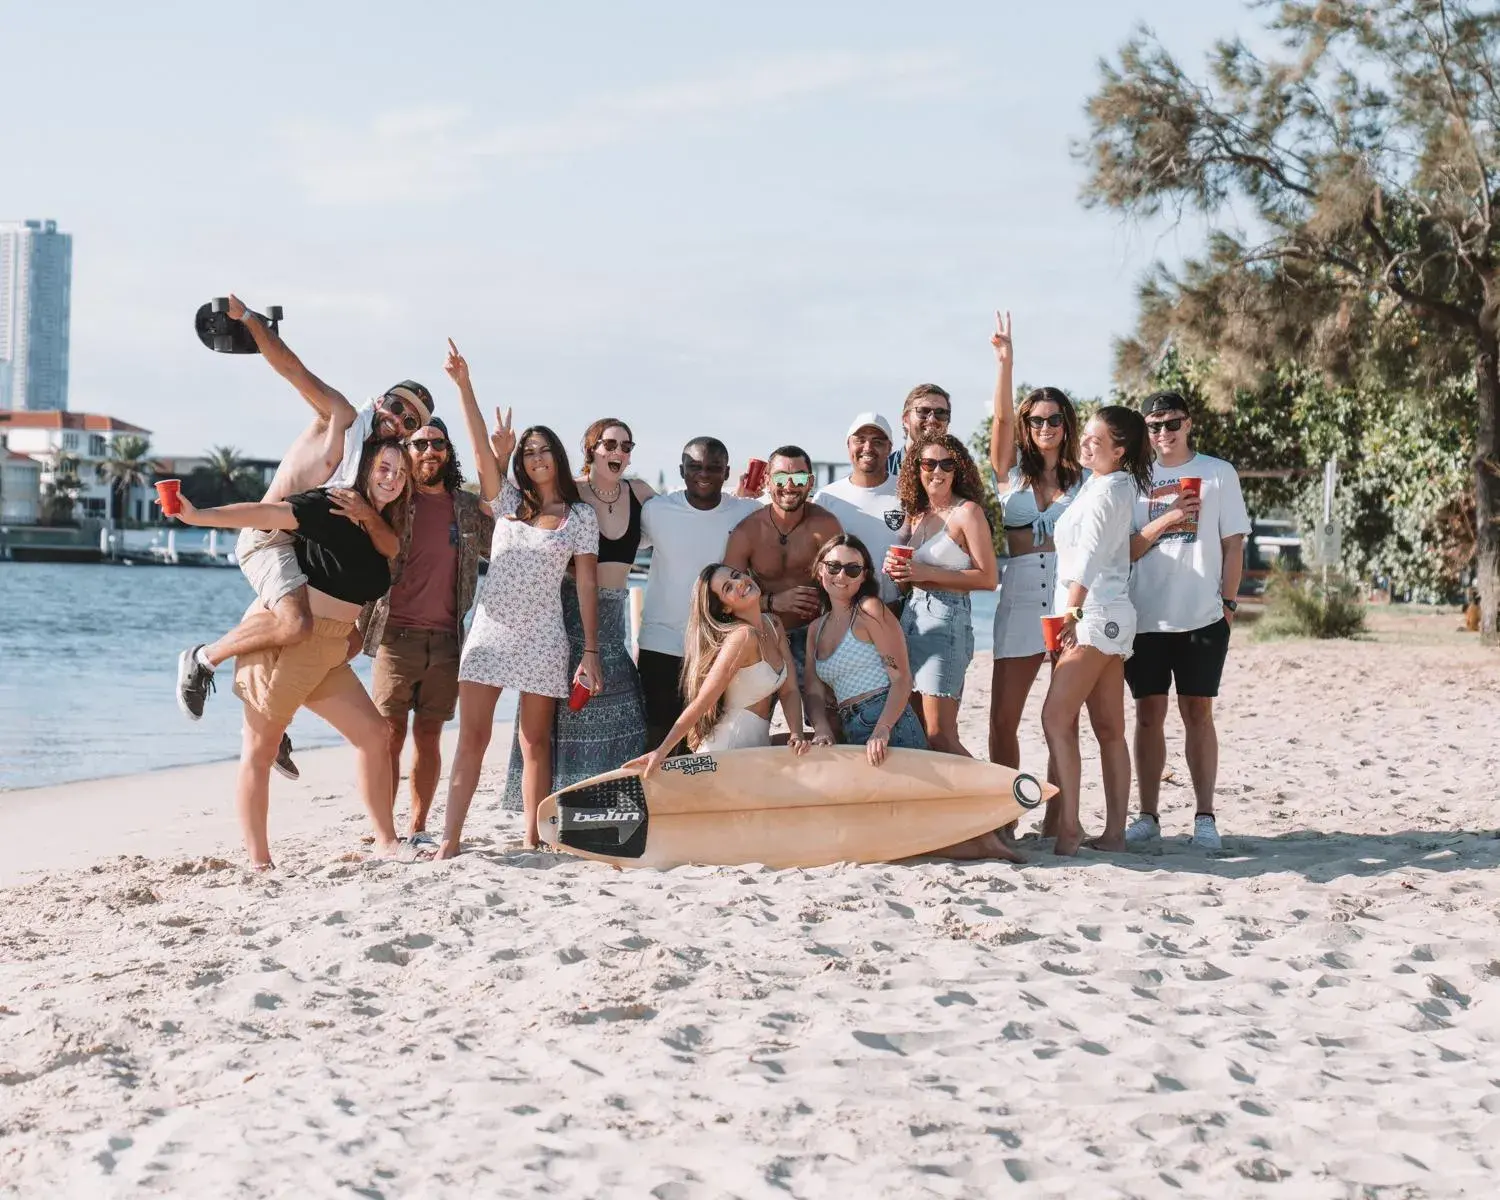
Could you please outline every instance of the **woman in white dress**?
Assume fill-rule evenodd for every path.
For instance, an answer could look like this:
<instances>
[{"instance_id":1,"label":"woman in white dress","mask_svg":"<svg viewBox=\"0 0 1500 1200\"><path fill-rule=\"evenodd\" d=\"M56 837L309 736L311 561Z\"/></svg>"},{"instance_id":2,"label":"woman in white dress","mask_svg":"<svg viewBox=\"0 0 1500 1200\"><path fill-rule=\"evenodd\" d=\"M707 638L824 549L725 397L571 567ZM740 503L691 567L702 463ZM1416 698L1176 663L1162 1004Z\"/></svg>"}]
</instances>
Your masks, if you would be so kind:
<instances>
[{"instance_id":1,"label":"woman in white dress","mask_svg":"<svg viewBox=\"0 0 1500 1200\"><path fill-rule=\"evenodd\" d=\"M494 710L502 689L510 686L521 692L517 720L521 745L526 845L539 845L536 813L551 781L551 732L556 703L570 694L569 649L562 604L561 582L571 563L574 571L584 640L581 662L571 679L593 690L598 686L597 556L599 532L594 510L580 498L563 445L549 427L535 425L522 433L513 469L514 482L503 478L504 468L517 444L507 413L486 446L482 436L474 437L482 497L496 517L488 570L480 590L460 663L460 732L447 795L444 833L437 857L451 857L458 854L463 826L493 729Z\"/></svg>"},{"instance_id":2,"label":"woman in white dress","mask_svg":"<svg viewBox=\"0 0 1500 1200\"><path fill-rule=\"evenodd\" d=\"M1123 850L1131 772L1129 752L1125 738L1124 663L1131 651L1136 621L1128 590L1132 522L1137 498L1151 489L1151 454L1144 421L1137 411L1120 406L1105 406L1086 424L1081 441L1081 462L1093 472L1054 530L1058 557L1054 614L1064 617L1058 653L1041 717L1049 751L1049 772L1058 785L1055 854L1073 856L1083 840L1079 811L1081 761L1078 740L1079 713L1086 703L1099 748L1106 804L1106 832L1090 845L1103 850Z\"/></svg>"},{"instance_id":3,"label":"woman in white dress","mask_svg":"<svg viewBox=\"0 0 1500 1200\"><path fill-rule=\"evenodd\" d=\"M801 700L794 672L789 669L791 653L785 630L774 616L760 612L761 590L751 575L723 564L711 564L700 573L692 594L682 675L682 693L692 698L659 747L625 765L650 776L658 770L673 748L684 738L695 753L770 746L770 715L778 698L791 734L787 744L794 754L805 754L809 744L802 734Z\"/></svg>"}]
</instances>

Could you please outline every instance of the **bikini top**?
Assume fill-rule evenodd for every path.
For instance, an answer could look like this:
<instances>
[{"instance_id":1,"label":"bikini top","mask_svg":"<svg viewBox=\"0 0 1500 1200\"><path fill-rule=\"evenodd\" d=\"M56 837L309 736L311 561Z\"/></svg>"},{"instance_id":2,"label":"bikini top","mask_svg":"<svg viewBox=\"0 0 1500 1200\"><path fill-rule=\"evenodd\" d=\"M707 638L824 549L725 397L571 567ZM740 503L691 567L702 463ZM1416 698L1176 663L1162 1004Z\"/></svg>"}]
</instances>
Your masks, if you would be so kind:
<instances>
[{"instance_id":1,"label":"bikini top","mask_svg":"<svg viewBox=\"0 0 1500 1200\"><path fill-rule=\"evenodd\" d=\"M729 684L724 694L724 710L728 712L739 709L748 709L776 693L785 679L787 670L785 662L779 671L772 668L764 658L753 664L740 668Z\"/></svg>"},{"instance_id":2,"label":"bikini top","mask_svg":"<svg viewBox=\"0 0 1500 1200\"><path fill-rule=\"evenodd\" d=\"M1038 511L1034 488L1025 484L1018 466L1014 466L1007 476L1008 491L999 497L1004 528L1009 531L1031 528L1034 534L1034 545L1040 546L1053 539L1056 522L1076 497L1080 488L1090 473L1085 471L1082 478L1057 498L1044 510Z\"/></svg>"},{"instance_id":3,"label":"bikini top","mask_svg":"<svg viewBox=\"0 0 1500 1200\"><path fill-rule=\"evenodd\" d=\"M842 705L850 699L886 688L891 684L888 673L875 646L858 638L854 632L854 614L851 614L850 623L843 637L829 656L815 659L815 670L819 679L833 689L836 704ZM810 643L816 645L816 636L822 629L821 621L816 634L810 634Z\"/></svg>"},{"instance_id":4,"label":"bikini top","mask_svg":"<svg viewBox=\"0 0 1500 1200\"><path fill-rule=\"evenodd\" d=\"M913 560L942 569L959 571L969 569L973 564L971 558L951 537L945 529L939 533L923 542L913 554Z\"/></svg>"},{"instance_id":5,"label":"bikini top","mask_svg":"<svg viewBox=\"0 0 1500 1200\"><path fill-rule=\"evenodd\" d=\"M642 539L641 511L642 506L628 480L623 480L621 486L629 498L629 516L626 530L619 538L608 538L600 531L599 539L598 560L600 564L610 563L633 564Z\"/></svg>"}]
</instances>

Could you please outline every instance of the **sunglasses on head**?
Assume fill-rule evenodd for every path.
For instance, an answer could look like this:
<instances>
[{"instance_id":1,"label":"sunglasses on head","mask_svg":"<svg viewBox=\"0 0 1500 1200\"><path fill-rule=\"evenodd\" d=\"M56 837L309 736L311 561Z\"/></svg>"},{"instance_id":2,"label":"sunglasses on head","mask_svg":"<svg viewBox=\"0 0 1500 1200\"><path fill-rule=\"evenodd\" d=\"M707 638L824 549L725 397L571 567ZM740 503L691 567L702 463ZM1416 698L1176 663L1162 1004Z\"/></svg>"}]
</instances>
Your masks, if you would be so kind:
<instances>
[{"instance_id":1,"label":"sunglasses on head","mask_svg":"<svg viewBox=\"0 0 1500 1200\"><path fill-rule=\"evenodd\" d=\"M1146 422L1149 434L1153 436L1165 430L1174 433L1180 431L1187 418L1180 417L1157 422Z\"/></svg>"},{"instance_id":2,"label":"sunglasses on head","mask_svg":"<svg viewBox=\"0 0 1500 1200\"><path fill-rule=\"evenodd\" d=\"M420 453L430 450L443 451L448 449L449 443L447 439L442 437L420 438L411 439L408 444Z\"/></svg>"},{"instance_id":3,"label":"sunglasses on head","mask_svg":"<svg viewBox=\"0 0 1500 1200\"><path fill-rule=\"evenodd\" d=\"M946 423L950 418L950 410L946 408L917 407L912 410L920 421L936 420Z\"/></svg>"},{"instance_id":4,"label":"sunglasses on head","mask_svg":"<svg viewBox=\"0 0 1500 1200\"><path fill-rule=\"evenodd\" d=\"M1063 426L1065 418L1060 412L1044 416L1038 415L1029 415L1026 419L1028 426L1034 430L1039 430L1045 427L1057 428Z\"/></svg>"},{"instance_id":5,"label":"sunglasses on head","mask_svg":"<svg viewBox=\"0 0 1500 1200\"><path fill-rule=\"evenodd\" d=\"M771 473L770 480L776 487L793 486L805 486L811 483L813 478L812 473L807 471L779 471Z\"/></svg>"},{"instance_id":6,"label":"sunglasses on head","mask_svg":"<svg viewBox=\"0 0 1500 1200\"><path fill-rule=\"evenodd\" d=\"M956 470L957 462L956 458L949 457L938 459L925 457L919 460L920 469L925 472L930 473L937 471L942 471L946 473L952 473Z\"/></svg>"},{"instance_id":7,"label":"sunglasses on head","mask_svg":"<svg viewBox=\"0 0 1500 1200\"><path fill-rule=\"evenodd\" d=\"M831 576L836 576L841 573L852 579L856 579L864 574L865 568L862 562L839 562L830 560L822 563L822 568Z\"/></svg>"},{"instance_id":8,"label":"sunglasses on head","mask_svg":"<svg viewBox=\"0 0 1500 1200\"><path fill-rule=\"evenodd\" d=\"M612 438L602 438L597 446L608 453L618 452L631 453L635 445L634 441L629 439L619 440Z\"/></svg>"},{"instance_id":9,"label":"sunglasses on head","mask_svg":"<svg viewBox=\"0 0 1500 1200\"><path fill-rule=\"evenodd\" d=\"M382 398L384 408L389 414L398 418L405 431L410 433L421 427L424 423L419 414L414 411L406 402L398 397L387 395Z\"/></svg>"}]
</instances>

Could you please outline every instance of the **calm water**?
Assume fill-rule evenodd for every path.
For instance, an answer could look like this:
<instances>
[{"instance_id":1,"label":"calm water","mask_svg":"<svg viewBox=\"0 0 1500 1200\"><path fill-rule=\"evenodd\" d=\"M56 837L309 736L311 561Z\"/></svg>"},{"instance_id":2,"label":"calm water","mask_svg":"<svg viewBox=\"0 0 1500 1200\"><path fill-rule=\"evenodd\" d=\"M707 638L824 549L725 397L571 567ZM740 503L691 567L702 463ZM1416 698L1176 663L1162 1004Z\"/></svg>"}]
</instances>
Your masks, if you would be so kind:
<instances>
[{"instance_id":1,"label":"calm water","mask_svg":"<svg viewBox=\"0 0 1500 1200\"><path fill-rule=\"evenodd\" d=\"M253 594L235 569L53 564L0 562L0 791L93 779L238 756L240 707L230 690L232 670L221 669L201 722L191 722L176 708L176 664L179 651L231 627L242 615ZM290 729L298 747L334 744L338 735L317 717L301 712ZM990 593L974 597L974 626L979 650L990 650L994 599ZM360 656L354 667L368 686L370 659ZM508 692L497 715L510 715L515 700Z\"/></svg>"}]
</instances>

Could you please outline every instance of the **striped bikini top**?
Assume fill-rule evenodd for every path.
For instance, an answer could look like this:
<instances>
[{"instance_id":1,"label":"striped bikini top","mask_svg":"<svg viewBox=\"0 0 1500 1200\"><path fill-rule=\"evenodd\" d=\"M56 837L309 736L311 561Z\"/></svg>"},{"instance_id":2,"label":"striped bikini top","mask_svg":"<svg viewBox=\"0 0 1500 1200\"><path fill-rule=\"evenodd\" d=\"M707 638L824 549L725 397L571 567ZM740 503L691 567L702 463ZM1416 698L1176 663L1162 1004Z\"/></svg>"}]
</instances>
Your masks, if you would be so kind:
<instances>
[{"instance_id":1,"label":"striped bikini top","mask_svg":"<svg viewBox=\"0 0 1500 1200\"><path fill-rule=\"evenodd\" d=\"M884 689L890 685L890 678L875 646L856 637L853 630L854 614L851 614L849 626L844 635L831 654L825 658L815 658L815 670L819 679L833 689L836 703L841 705L853 698ZM810 639L814 648L825 618L820 619L816 633L812 633Z\"/></svg>"}]
</instances>

